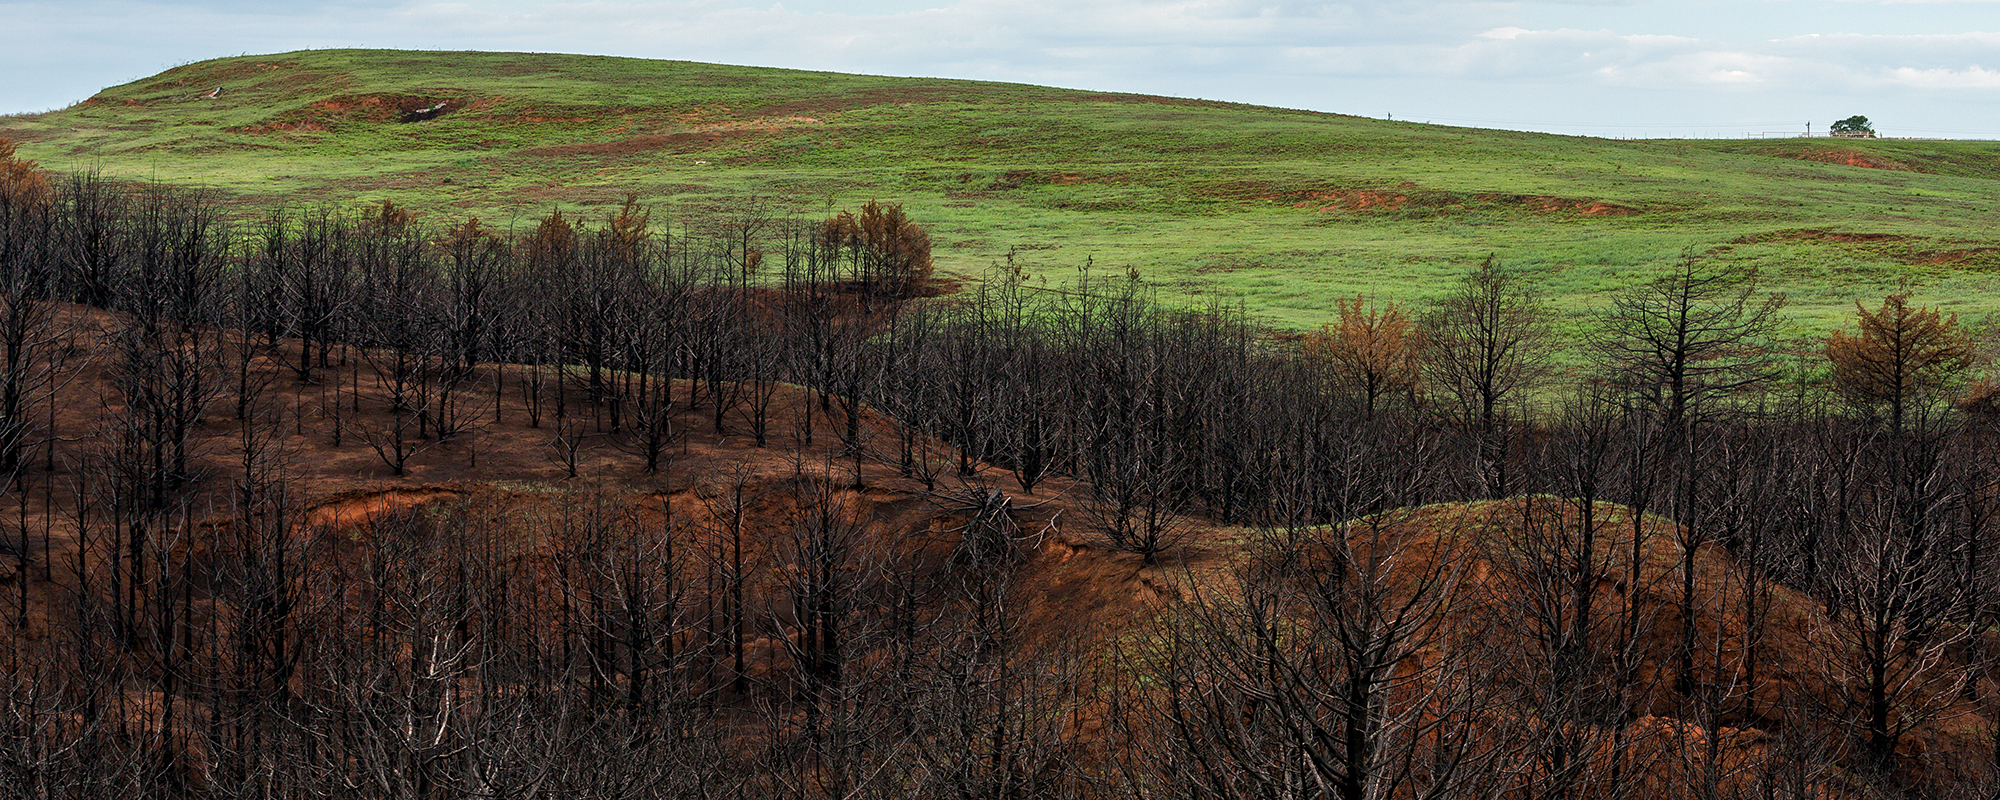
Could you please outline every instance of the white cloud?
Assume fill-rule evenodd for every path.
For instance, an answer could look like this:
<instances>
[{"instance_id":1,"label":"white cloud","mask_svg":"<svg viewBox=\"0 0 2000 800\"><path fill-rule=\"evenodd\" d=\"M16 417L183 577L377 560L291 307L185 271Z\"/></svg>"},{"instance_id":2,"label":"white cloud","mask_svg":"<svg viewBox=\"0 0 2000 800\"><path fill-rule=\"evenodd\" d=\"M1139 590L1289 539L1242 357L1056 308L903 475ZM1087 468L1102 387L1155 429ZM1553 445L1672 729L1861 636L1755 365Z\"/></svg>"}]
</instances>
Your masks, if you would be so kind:
<instances>
[{"instance_id":1,"label":"white cloud","mask_svg":"<svg viewBox=\"0 0 2000 800\"><path fill-rule=\"evenodd\" d=\"M1894 68L1890 73L1894 82L1917 88L1932 89L2000 89L2000 71L1990 70L1975 65L1963 70L1939 69L1916 69L1908 67Z\"/></svg>"},{"instance_id":2,"label":"white cloud","mask_svg":"<svg viewBox=\"0 0 2000 800\"><path fill-rule=\"evenodd\" d=\"M1701 51L1675 54L1663 58L1639 60L1598 73L1615 85L1667 88L1740 88L1765 86L1792 78L1802 71L1802 65L1792 59L1756 53L1723 51Z\"/></svg>"}]
</instances>

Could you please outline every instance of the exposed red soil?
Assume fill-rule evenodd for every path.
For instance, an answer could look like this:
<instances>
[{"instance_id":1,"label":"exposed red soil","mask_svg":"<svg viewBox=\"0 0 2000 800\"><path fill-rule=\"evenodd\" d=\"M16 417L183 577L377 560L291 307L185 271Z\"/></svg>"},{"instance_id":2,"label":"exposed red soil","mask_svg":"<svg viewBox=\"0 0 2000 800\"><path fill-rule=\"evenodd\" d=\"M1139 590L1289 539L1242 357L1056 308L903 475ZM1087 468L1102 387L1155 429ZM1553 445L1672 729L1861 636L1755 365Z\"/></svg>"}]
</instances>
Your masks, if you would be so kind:
<instances>
[{"instance_id":1,"label":"exposed red soil","mask_svg":"<svg viewBox=\"0 0 2000 800\"><path fill-rule=\"evenodd\" d=\"M335 96L314 102L304 108L282 113L263 122L227 129L232 133L315 132L335 129L344 124L398 122L442 104L446 110L462 110L471 103L467 97L453 93L415 95L386 93Z\"/></svg>"},{"instance_id":2,"label":"exposed red soil","mask_svg":"<svg viewBox=\"0 0 2000 800\"><path fill-rule=\"evenodd\" d=\"M1907 171L1909 167L1887 158L1855 150L1815 150L1797 153L1772 153L1780 157L1811 161L1821 163L1873 169Z\"/></svg>"},{"instance_id":3,"label":"exposed red soil","mask_svg":"<svg viewBox=\"0 0 2000 800\"><path fill-rule=\"evenodd\" d=\"M1980 247L1947 251L1928 254L1919 259L1915 263L1941 265L1953 265L1976 261L1984 261L1995 255L2000 253L2000 247Z\"/></svg>"},{"instance_id":4,"label":"exposed red soil","mask_svg":"<svg viewBox=\"0 0 2000 800\"><path fill-rule=\"evenodd\" d=\"M1376 190L1352 190L1343 192L1307 192L1304 197L1291 203L1294 208L1311 209L1322 212L1349 210L1365 210L1375 208L1394 210L1402 208L1408 201L1408 194Z\"/></svg>"},{"instance_id":5,"label":"exposed red soil","mask_svg":"<svg viewBox=\"0 0 2000 800\"><path fill-rule=\"evenodd\" d=\"M304 524L310 527L333 527L361 525L370 520L392 512L412 508L442 499L466 496L466 491L434 487L419 487L357 492L333 497L312 508L305 516Z\"/></svg>"},{"instance_id":6,"label":"exposed red soil","mask_svg":"<svg viewBox=\"0 0 2000 800\"><path fill-rule=\"evenodd\" d=\"M288 432L277 458L293 489L301 532L360 568L370 537L409 534L409 519L452 517L512 557L555 568L580 515L639 531L684 530L703 537L728 525L722 498L739 485L750 499L748 557L760 574L749 593L761 617L788 602L772 571L776 551L809 502L835 502L881 546L926 570L942 569L969 517L964 486L950 477L957 453L942 441L918 440L918 463L937 466L941 480L929 488L885 457L899 437L892 420L864 411L863 443L880 454L854 464L820 412L821 434L809 445L795 435L816 398L792 386L775 387L769 442L758 446L741 407L715 425L713 396L677 382L686 407L675 427L685 434L664 474L649 474L580 393L570 398L584 442L572 479L552 448L552 420L532 426L522 390L530 371L517 366L485 365L463 401L481 420L463 435L427 446L396 476L363 440L391 423L385 394L355 373L365 362L342 350L314 384L299 384L288 366L300 358L295 343L255 362L254 374L267 388L255 414ZM1137 635L1174 600L1221 587L1257 553L1248 532L1190 518L1184 542L1154 563L1105 546L1081 520L1082 488L1058 479L1021 493L998 468L983 467L983 484L1011 494L1022 547L1015 566L1027 641L1043 647L1084 646ZM1747 569L1725 550L1706 544L1689 560L1700 596L1693 632L1730 669L1753 662L1760 678L1725 715L1716 734L1724 763L1752 764L1767 756L1769 730L1788 724L1802 697L1832 702L1844 652L1828 634L1839 626L1807 598L1775 586L1755 640L1744 615ZM1575 524L1576 507L1547 497L1396 511L1382 522L1384 537L1412 570L1448 559L1466 565L1450 607L1459 634L1499 652L1528 652L1518 620L1535 578L1508 564L1526 545L1532 517L1547 530ZM1608 504L1599 508L1601 558L1591 564L1594 624L1613 631L1619 614L1635 608L1649 624L1632 649L1642 683L1663 687L1684 627L1677 612L1682 564L1672 523L1649 518L1634 526L1630 512ZM203 421L195 444L205 473L185 525L231 525L228 503L244 460L239 429L228 403L217 403ZM1625 725L1661 771L1709 730L1696 724L1688 698L1660 689L1640 702L1642 717ZM36 612L25 639L47 636L68 578L47 566L74 560L73 524L51 514L48 551L37 546L26 571L0 580L30 580ZM70 441L87 441L118 408L106 364L94 364L64 389L57 432ZM1910 758L1973 747L1986 721L1971 704L1932 696L1952 724L1924 724L1906 740ZM765 635L749 644L751 671L761 678L784 664L784 644ZM87 466L64 460L45 484L59 509ZM68 310L89 337L104 335L113 322L99 311ZM1695 664L1698 685L1729 684L1713 660ZM1635 529L1646 536L1635 584L1628 554ZM135 716L144 717L150 700L134 697ZM43 499L33 499L28 512L47 514ZM343 382L360 397L328 392Z\"/></svg>"},{"instance_id":7,"label":"exposed red soil","mask_svg":"<svg viewBox=\"0 0 2000 800\"><path fill-rule=\"evenodd\" d=\"M1595 596L1589 627L1609 636L1628 613L1647 621L1626 653L1636 659L1637 685L1656 687L1641 699L1638 718L1623 731L1644 751L1685 754L1688 737L1706 735L1703 714L1718 712L1718 757L1731 764L1755 764L1765 757L1769 734L1788 725L1824 723L1810 708L1838 707L1862 666L1854 661L1849 621L1830 617L1813 598L1765 581L1761 631L1752 628L1746 615L1750 569L1712 541L1684 560L1676 539L1682 532L1669 521L1649 517L1636 527L1629 509L1601 503L1597 510L1598 556L1591 562ZM1551 545L1548 532L1579 525L1580 504L1544 496L1466 504L1444 504L1386 514L1380 540L1368 526L1355 525L1354 547L1395 547L1399 562L1417 573L1444 558L1465 565L1449 602L1461 647L1499 646L1499 652L1535 653L1533 644L1521 638L1537 625L1523 611L1547 604L1546 573L1519 559L1522 553ZM1925 754L1973 751L1989 741L1980 733L1990 728L1981 706L1947 680L1904 696L1910 706L1928 707L1937 724L1919 724L1902 743L1912 782L1920 779ZM1698 699L1672 691L1676 648L1686 628L1680 613L1683 568L1695 572L1693 638L1705 654L1693 660L1692 686L1733 688L1734 700L1704 712ZM1634 531L1644 532L1641 566L1631 570ZM1663 760L1652 767L1676 775L1682 764ZM1758 677L1754 685L1743 682L1747 667ZM2000 687L1980 686L1978 697Z\"/></svg>"},{"instance_id":8,"label":"exposed red soil","mask_svg":"<svg viewBox=\"0 0 2000 800\"><path fill-rule=\"evenodd\" d=\"M1541 211L1567 211L1594 216L1623 216L1638 213L1637 209L1601 201L1575 200L1546 196L1524 198L1516 202L1525 202Z\"/></svg>"},{"instance_id":9,"label":"exposed red soil","mask_svg":"<svg viewBox=\"0 0 2000 800\"><path fill-rule=\"evenodd\" d=\"M341 559L362 559L361 544L379 522L434 507L433 515L477 513L523 557L556 557L564 543L550 537L553 516L599 501L653 515L664 502L693 530L714 530L714 495L739 479L758 503L751 516L760 553L796 519L804 479L849 488L853 466L815 398L787 385L775 389L768 446L757 446L742 408L714 426L712 398L681 382L676 393L690 401L675 428L684 432L667 472L652 475L579 393L569 399L584 438L572 479L552 443L553 419L532 426L522 389L531 373L522 367L485 365L461 402L478 420L471 430L445 441L426 441L397 476L366 442L392 427L386 399L358 355L338 348L314 384L299 384L290 366L300 358L295 342L253 362L252 380L267 387L252 413L286 434L273 463L286 476L299 530L318 538ZM1029 637L1034 641L1086 642L1147 617L1171 572L1227 560L1197 549L1149 566L1134 555L1104 549L1069 510L1077 495L1063 480L1047 482L1034 493L1019 492L1000 469L982 468L987 480L1005 487L1018 505L1037 505L1013 515L1027 536L1017 596L1032 599ZM967 517L951 469L956 454L943 442L920 441L921 459L946 475L934 490L899 472L892 457L870 457L859 463L862 489L839 488L839 500L897 547L915 548L932 561L948 556ZM180 526L233 528L231 502L245 459L232 402L216 402L202 421L193 444L201 475ZM0 575L0 582L28 581L33 610L25 639L43 638L58 615L78 541L74 523L56 513L30 543L26 574ZM107 363L93 363L66 386L56 429L68 441L89 441L119 410ZM62 459L31 500L29 514L68 507L90 459ZM864 411L864 438L885 451L899 441L892 422ZM116 323L102 311L68 309L88 340L108 335ZM821 433L811 445L796 438L806 407L814 407ZM751 649L768 653L759 669L774 669L784 648L768 641ZM206 552L189 551L198 574L210 569ZM766 586L760 602L779 603L782 592Z\"/></svg>"}]
</instances>

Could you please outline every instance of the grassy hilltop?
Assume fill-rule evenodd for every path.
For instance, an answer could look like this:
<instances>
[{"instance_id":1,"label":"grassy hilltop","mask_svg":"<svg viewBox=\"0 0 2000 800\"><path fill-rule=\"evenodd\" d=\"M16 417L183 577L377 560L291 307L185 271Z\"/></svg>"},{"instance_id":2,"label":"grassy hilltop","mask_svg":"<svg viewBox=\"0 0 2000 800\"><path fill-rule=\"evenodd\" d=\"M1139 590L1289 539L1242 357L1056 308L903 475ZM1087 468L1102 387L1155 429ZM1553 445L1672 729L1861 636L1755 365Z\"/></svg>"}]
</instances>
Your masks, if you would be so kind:
<instances>
[{"instance_id":1,"label":"grassy hilltop","mask_svg":"<svg viewBox=\"0 0 2000 800\"><path fill-rule=\"evenodd\" d=\"M1013 251L1042 279L1065 284L1088 258L1109 274L1131 268L1172 295L1242 304L1280 327L1308 327L1328 319L1336 297L1361 292L1415 302L1489 253L1532 273L1565 308L1587 309L1685 251L1759 265L1774 288L1787 292L1801 333L1843 324L1856 298L1871 301L1908 279L1922 301L1973 314L2000 310L2000 143L1861 141L1623 141L1446 127L1202 101L968 81L892 78L592 56L339 50L228 58L191 64L105 91L67 110L0 119L0 134L20 141L22 154L54 169L98 168L114 176L208 185L250 204L398 201L433 215L525 224L552 206L601 208L632 190L673 217L711 211L814 215L874 198L901 202L932 231L941 270L972 277Z\"/></svg>"}]
</instances>

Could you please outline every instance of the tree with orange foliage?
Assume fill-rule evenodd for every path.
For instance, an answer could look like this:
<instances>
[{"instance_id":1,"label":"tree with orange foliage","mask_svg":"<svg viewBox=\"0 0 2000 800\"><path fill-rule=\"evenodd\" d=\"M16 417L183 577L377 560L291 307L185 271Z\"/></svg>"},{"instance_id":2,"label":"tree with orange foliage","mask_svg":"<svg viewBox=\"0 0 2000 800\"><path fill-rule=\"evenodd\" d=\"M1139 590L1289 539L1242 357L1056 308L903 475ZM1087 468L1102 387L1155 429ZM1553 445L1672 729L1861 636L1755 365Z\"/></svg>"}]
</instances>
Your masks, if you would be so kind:
<instances>
[{"instance_id":1,"label":"tree with orange foliage","mask_svg":"<svg viewBox=\"0 0 2000 800\"><path fill-rule=\"evenodd\" d=\"M823 222L817 238L821 247L848 260L855 271L857 281L870 290L896 297L915 296L923 291L933 270L930 239L924 229L909 219L900 204L881 204L872 200L864 205L859 218L845 210Z\"/></svg>"},{"instance_id":2,"label":"tree with orange foliage","mask_svg":"<svg viewBox=\"0 0 2000 800\"><path fill-rule=\"evenodd\" d=\"M558 208L551 211L550 215L539 221L535 232L526 244L527 265L531 272L540 273L566 266L568 261L575 256L577 245L577 235L576 226L569 222Z\"/></svg>"},{"instance_id":3,"label":"tree with orange foliage","mask_svg":"<svg viewBox=\"0 0 2000 800\"><path fill-rule=\"evenodd\" d=\"M29 409L39 397L53 398L64 356L74 348L74 326L56 324L53 304L47 301L51 279L48 252L52 245L52 194L46 179L32 161L16 158L14 142L0 137L0 471L10 482L35 427Z\"/></svg>"},{"instance_id":4,"label":"tree with orange foliage","mask_svg":"<svg viewBox=\"0 0 2000 800\"><path fill-rule=\"evenodd\" d=\"M1308 336L1305 345L1308 356L1330 368L1337 384L1354 392L1363 399L1366 416L1372 418L1385 400L1399 395L1414 398L1417 391L1419 343L1421 338L1412 321L1393 300L1378 306L1358 294L1351 300L1337 299L1337 321Z\"/></svg>"},{"instance_id":5,"label":"tree with orange foliage","mask_svg":"<svg viewBox=\"0 0 2000 800\"><path fill-rule=\"evenodd\" d=\"M620 264L629 265L637 262L653 236L649 228L650 209L640 205L636 193L628 192L621 205L619 211L608 218L606 225L606 233L609 237L613 256Z\"/></svg>"},{"instance_id":6,"label":"tree with orange foliage","mask_svg":"<svg viewBox=\"0 0 2000 800\"><path fill-rule=\"evenodd\" d=\"M1826 354L1833 367L1834 385L1850 399L1869 404L1887 404L1893 430L1902 432L1908 404L1972 365L1975 355L1972 340L1959 326L1956 314L1944 315L1934 308L1910 306L1907 292L1887 295L1880 309L1872 312L1856 301L1858 332L1836 331L1827 339Z\"/></svg>"},{"instance_id":7,"label":"tree with orange foliage","mask_svg":"<svg viewBox=\"0 0 2000 800\"><path fill-rule=\"evenodd\" d=\"M386 199L364 210L361 221L364 226L372 227L384 233L399 233L407 229L414 220L412 212L406 207L400 206L391 200Z\"/></svg>"},{"instance_id":8,"label":"tree with orange foliage","mask_svg":"<svg viewBox=\"0 0 2000 800\"><path fill-rule=\"evenodd\" d=\"M11 140L0 136L0 202L12 206L25 206L47 203L51 198L50 187L44 175L34 161L19 158L16 154L16 144Z\"/></svg>"}]
</instances>

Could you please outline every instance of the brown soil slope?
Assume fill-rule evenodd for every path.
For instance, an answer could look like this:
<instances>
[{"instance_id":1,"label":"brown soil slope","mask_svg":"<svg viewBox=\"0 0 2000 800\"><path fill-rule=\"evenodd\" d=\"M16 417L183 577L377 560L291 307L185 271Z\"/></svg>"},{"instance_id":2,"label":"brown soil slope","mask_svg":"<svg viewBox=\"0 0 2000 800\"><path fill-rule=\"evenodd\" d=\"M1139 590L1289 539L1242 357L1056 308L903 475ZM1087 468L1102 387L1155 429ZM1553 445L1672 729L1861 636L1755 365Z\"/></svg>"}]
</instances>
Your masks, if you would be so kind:
<instances>
[{"instance_id":1,"label":"brown soil slope","mask_svg":"<svg viewBox=\"0 0 2000 800\"><path fill-rule=\"evenodd\" d=\"M716 395L740 396L744 387L677 383L681 410L667 468L649 475L628 437L573 383L557 408L546 371L483 364L455 400L474 420L446 440L420 438L398 475L385 451L398 418L368 358L336 346L315 383L300 383L290 366L302 358L294 343L254 354L231 379L249 401L218 391L188 441L195 475L166 519L193 574L229 575L219 547L188 532L236 529L244 542L276 514L289 521L273 528L336 563L316 589L332 607L364 608L343 583L389 567L426 536L447 549L482 551L541 575L552 604L575 566L594 557L576 531L653 542L648 559L733 559L753 616L795 616L801 531L818 524L852 531L851 547L903 567L909 585L932 585L974 566L1011 573L1021 639L1032 649L1080 648L1089 660L1111 664L1170 627L1182 611L1221 597L1256 574L1268 552L1262 534L1189 520L1181 544L1151 564L1107 546L1085 523L1083 487L1056 480L1031 493L1014 491L1003 470L982 465L961 476L947 444L920 440L906 464L894 422L863 409L860 439L844 443L829 421L841 404L795 387L775 387L763 446L742 407L715 414ZM1419 675L1458 653L1479 651L1493 696L1532 698L1544 690L1551 623L1584 633L1589 679L1639 713L1601 723L1601 737L1672 785L1687 753L1706 747L1703 764L1741 766L1774 758L1770 737L1808 719L1854 719L1857 639L1847 621L1830 618L1816 603L1756 575L1712 543L1687 552L1673 523L1608 505L1529 496L1506 501L1431 506L1360 520L1343 528L1352 552L1396 551L1399 571L1421 573L1447 558L1455 564L1440 643L1408 661ZM94 535L116 470L116 428L125 417L106 340L112 321L101 312L69 309L86 357L49 406L56 435L8 502L12 574L3 574L17 642L55 641L76 625L69 599L105 582L105 543ZM1896 721L1909 729L1898 745L1909 786L1921 784L1929 767L1981 746L1995 716L1973 700L1996 692L1948 678L1967 645L1913 652L1944 668L1901 687ZM748 635L741 664L748 679L777 683L800 644L768 628ZM1491 731L1529 724L1540 712L1532 699L1482 711ZM970 535L995 522L1004 542L986 553ZM135 694L132 713L145 717L156 704ZM1852 756L1824 752L1820 765L1852 762ZM245 508L250 494L283 499ZM531 629L546 621L531 617L509 623Z\"/></svg>"}]
</instances>

